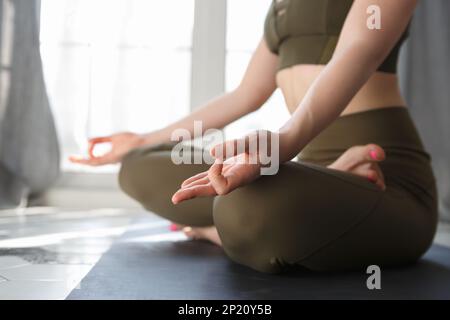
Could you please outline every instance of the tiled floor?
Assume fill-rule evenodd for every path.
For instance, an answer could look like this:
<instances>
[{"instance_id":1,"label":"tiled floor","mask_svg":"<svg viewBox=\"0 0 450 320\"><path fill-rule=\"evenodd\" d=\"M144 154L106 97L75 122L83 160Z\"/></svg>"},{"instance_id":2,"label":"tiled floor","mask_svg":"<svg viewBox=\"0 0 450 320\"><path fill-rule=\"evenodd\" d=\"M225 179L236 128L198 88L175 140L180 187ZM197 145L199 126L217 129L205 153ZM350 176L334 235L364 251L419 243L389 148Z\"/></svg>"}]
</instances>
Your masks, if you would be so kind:
<instances>
[{"instance_id":1,"label":"tiled floor","mask_svg":"<svg viewBox=\"0 0 450 320\"><path fill-rule=\"evenodd\" d=\"M25 209L21 212L13 211L0 211L0 299L65 299L72 290L76 290L81 280L90 270L108 249L116 238L129 228L142 229L142 237L132 241L177 241L185 239L181 233L172 233L168 231L161 234L152 235L147 230L160 227L169 223L156 219L144 224L131 222L144 213L130 210L113 209L89 210L79 211L75 210L39 207ZM450 247L450 224L440 224L435 242Z\"/></svg>"}]
</instances>

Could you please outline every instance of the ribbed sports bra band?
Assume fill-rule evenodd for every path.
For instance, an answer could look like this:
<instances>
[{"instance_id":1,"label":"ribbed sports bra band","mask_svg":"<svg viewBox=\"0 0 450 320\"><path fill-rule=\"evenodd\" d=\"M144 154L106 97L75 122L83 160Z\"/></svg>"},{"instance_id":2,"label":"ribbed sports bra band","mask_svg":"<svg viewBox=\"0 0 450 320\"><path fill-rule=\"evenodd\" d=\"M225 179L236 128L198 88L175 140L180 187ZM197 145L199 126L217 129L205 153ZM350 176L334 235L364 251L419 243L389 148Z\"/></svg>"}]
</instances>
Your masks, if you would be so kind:
<instances>
[{"instance_id":1,"label":"ribbed sports bra band","mask_svg":"<svg viewBox=\"0 0 450 320\"><path fill-rule=\"evenodd\" d=\"M323 65L329 62L335 49L346 18L354 0L273 0L266 17L264 35L269 48L274 53L279 55L279 70L300 64L314 64ZM398 56L402 44L408 36L408 29L406 29L402 36L377 70L390 73L396 73Z\"/></svg>"}]
</instances>

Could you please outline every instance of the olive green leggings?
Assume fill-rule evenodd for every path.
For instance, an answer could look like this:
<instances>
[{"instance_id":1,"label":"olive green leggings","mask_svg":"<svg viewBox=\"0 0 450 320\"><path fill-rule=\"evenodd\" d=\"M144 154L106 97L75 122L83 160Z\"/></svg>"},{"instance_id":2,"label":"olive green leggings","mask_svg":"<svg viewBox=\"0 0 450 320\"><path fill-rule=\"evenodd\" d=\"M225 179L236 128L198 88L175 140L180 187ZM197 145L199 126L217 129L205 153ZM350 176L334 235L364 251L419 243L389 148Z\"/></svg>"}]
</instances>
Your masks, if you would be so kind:
<instances>
[{"instance_id":1,"label":"olive green leggings","mask_svg":"<svg viewBox=\"0 0 450 320\"><path fill-rule=\"evenodd\" d=\"M415 261L426 251L432 242L435 233L437 220L435 180L430 166L428 153L424 152L418 135L406 109L401 107L392 107L340 117L304 149L298 162L292 161L281 165L277 175L261 177L252 183L223 196L197 198L175 205L171 204L171 197L183 181L191 176L208 169L208 165L172 164L169 145L135 149L124 158L119 177L120 186L129 195L141 203L144 208L176 223L193 226L216 226L226 254L234 261L260 271L274 273L300 266L319 271L361 269L373 264L382 266L403 264ZM387 158L381 165L386 180L387 190L383 191L366 179L349 173L329 169L325 166L338 158L345 150L354 145L363 145L368 143L377 143L385 149Z\"/></svg>"}]
</instances>

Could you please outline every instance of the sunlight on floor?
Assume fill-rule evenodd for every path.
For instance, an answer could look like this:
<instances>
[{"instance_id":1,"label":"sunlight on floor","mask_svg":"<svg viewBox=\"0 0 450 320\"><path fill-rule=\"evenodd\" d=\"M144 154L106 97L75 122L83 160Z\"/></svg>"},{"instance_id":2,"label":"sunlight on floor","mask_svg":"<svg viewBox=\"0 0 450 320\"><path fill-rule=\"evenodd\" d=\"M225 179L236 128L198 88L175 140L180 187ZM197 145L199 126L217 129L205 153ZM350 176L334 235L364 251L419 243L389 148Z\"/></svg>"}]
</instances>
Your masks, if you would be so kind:
<instances>
[{"instance_id":1,"label":"sunlight on floor","mask_svg":"<svg viewBox=\"0 0 450 320\"><path fill-rule=\"evenodd\" d=\"M84 211L42 207L17 210L5 210L0 213L0 299L63 299L74 289L100 258L109 248L115 239L124 232L137 213L116 209L88 210ZM134 227L148 228L148 225Z\"/></svg>"}]
</instances>

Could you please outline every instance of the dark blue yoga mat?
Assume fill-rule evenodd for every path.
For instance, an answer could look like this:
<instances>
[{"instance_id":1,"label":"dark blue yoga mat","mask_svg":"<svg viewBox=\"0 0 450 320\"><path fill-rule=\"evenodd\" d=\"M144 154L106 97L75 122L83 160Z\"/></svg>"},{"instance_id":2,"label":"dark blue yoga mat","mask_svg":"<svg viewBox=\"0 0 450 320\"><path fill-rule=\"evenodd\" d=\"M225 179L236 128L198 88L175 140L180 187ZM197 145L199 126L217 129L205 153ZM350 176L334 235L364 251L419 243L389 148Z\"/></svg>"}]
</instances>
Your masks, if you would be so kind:
<instances>
[{"instance_id":1,"label":"dark blue yoga mat","mask_svg":"<svg viewBox=\"0 0 450 320\"><path fill-rule=\"evenodd\" d=\"M450 249L435 244L418 263L407 267L385 269L381 269L381 290L368 290L366 283L368 276L365 272L357 272L330 274L319 274L301 270L281 275L270 275L259 273L230 261L219 248L206 242L188 241L170 241L134 242L137 238L160 234L164 239L164 233L170 236L165 226L142 228L137 231L128 231L101 259L83 280L78 289L73 290L68 299L450 299ZM149 221L156 222L151 217L138 220L133 226L144 224Z\"/></svg>"}]
</instances>

